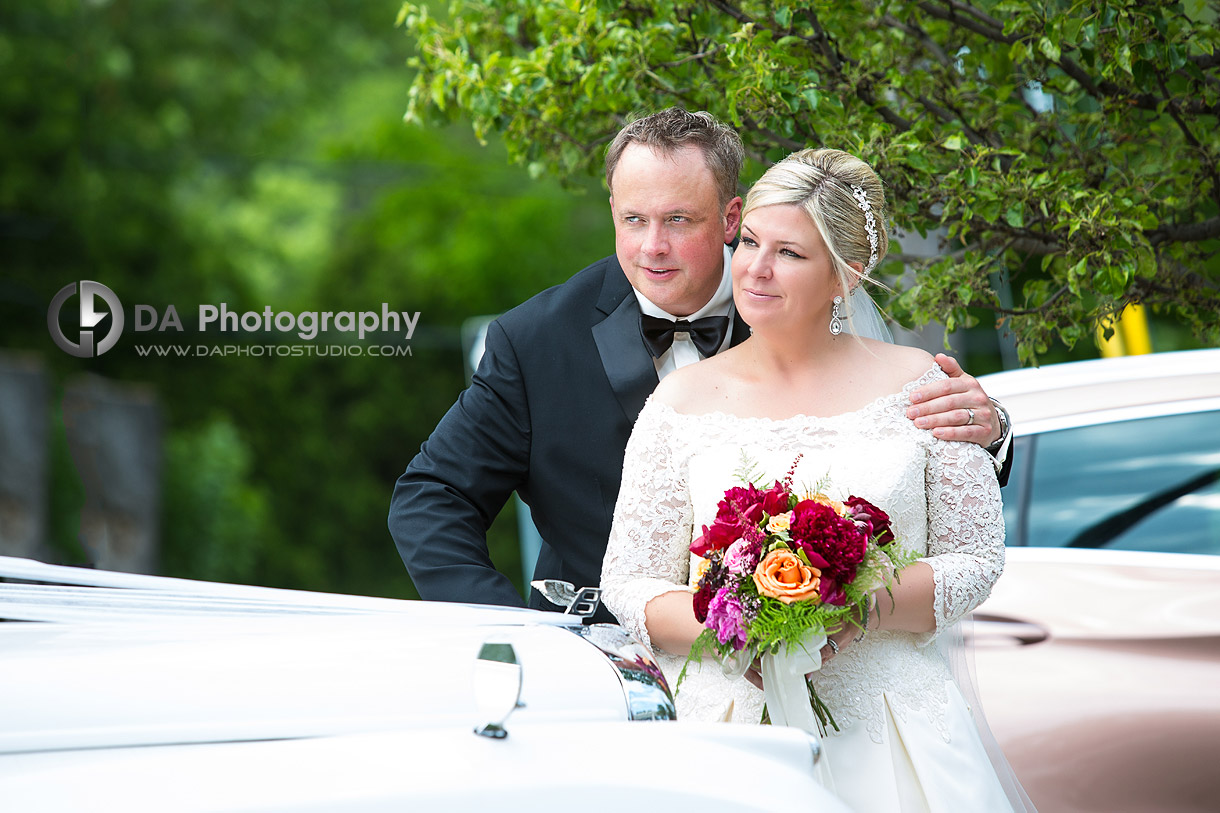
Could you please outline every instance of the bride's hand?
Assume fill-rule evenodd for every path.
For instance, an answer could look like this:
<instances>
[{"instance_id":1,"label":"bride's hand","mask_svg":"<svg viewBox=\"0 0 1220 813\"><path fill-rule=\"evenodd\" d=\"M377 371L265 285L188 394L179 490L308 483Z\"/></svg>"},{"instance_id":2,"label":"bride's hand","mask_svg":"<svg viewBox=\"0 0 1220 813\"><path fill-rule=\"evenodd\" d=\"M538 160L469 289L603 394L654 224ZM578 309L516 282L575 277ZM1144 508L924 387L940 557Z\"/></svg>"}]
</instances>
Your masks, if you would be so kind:
<instances>
[{"instance_id":1,"label":"bride's hand","mask_svg":"<svg viewBox=\"0 0 1220 813\"><path fill-rule=\"evenodd\" d=\"M852 645L859 629L849 624L833 634L828 634L826 643L821 650L821 654L823 665Z\"/></svg>"},{"instance_id":2,"label":"bride's hand","mask_svg":"<svg viewBox=\"0 0 1220 813\"><path fill-rule=\"evenodd\" d=\"M862 637L863 626L849 621L837 630L827 634L827 643L821 648L821 655L823 664L840 654L847 648L853 645ZM815 673L810 673L808 677Z\"/></svg>"}]
</instances>

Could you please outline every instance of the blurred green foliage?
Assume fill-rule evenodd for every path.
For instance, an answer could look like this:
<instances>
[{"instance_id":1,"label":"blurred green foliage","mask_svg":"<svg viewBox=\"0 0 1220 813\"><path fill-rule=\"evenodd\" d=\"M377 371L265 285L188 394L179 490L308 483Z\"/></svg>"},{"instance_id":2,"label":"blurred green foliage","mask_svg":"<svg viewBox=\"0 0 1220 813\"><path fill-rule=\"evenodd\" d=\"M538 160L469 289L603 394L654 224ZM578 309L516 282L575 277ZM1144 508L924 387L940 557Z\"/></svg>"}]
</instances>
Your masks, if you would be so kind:
<instances>
[{"instance_id":1,"label":"blurred green foliage","mask_svg":"<svg viewBox=\"0 0 1220 813\"><path fill-rule=\"evenodd\" d=\"M166 574L409 597L414 594L384 524L392 484L465 383L459 326L468 317L505 310L613 249L603 193L579 194L510 166L501 146L484 147L462 130L425 130L402 123L401 73L408 47L393 26L395 3L186 0L6 2L0 15L0 347L37 352L60 387L82 371L156 387L166 426L161 567ZM141 358L135 344L215 344L220 335L195 333L197 306L224 302L233 311L325 311L389 309L422 313L407 357L264 358ZM56 290L79 279L96 279L113 289L127 307L128 331L115 349L96 359L75 360L54 347L46 330L47 307ZM80 561L75 513L84 499L60 430L53 442L52 534L63 560ZM133 333L132 305L176 306L186 332ZM520 572L511 510L492 527L492 556L506 573ZM225 336L224 343L298 341L294 335ZM314 344L350 344L351 334L334 334Z\"/></svg>"}]
</instances>

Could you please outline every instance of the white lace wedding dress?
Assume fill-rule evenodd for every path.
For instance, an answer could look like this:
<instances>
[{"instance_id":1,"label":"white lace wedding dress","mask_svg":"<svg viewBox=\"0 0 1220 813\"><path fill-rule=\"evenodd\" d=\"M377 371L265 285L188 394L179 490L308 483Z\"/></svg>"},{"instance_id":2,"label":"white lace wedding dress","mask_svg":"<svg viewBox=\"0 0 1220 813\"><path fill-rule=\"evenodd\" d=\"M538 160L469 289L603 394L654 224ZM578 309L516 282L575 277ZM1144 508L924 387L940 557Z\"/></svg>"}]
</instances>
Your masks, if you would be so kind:
<instances>
[{"instance_id":1,"label":"white lace wedding dress","mask_svg":"<svg viewBox=\"0 0 1220 813\"><path fill-rule=\"evenodd\" d=\"M946 375L936 366L898 392L851 413L824 418L797 416L784 420L752 419L717 413L689 416L651 399L642 410L626 450L624 473L602 575L603 600L624 626L651 647L645 624L644 606L659 594L687 588L692 532L711 522L725 489L736 484L743 450L773 482L803 453L793 484L812 485L828 475L834 497L862 496L889 513L898 544L924 557L934 571L936 634L873 631L829 661L812 681L841 729L823 738L822 776L831 789L858 811L1007 811L1011 808L935 638L986 598L1004 562L1004 531L999 490L991 458L977 445L939 441L904 417L911 390ZM678 720L760 722L764 695L744 679L732 679L710 658L691 665L677 694ZM655 651L671 687L675 685L686 656Z\"/></svg>"}]
</instances>

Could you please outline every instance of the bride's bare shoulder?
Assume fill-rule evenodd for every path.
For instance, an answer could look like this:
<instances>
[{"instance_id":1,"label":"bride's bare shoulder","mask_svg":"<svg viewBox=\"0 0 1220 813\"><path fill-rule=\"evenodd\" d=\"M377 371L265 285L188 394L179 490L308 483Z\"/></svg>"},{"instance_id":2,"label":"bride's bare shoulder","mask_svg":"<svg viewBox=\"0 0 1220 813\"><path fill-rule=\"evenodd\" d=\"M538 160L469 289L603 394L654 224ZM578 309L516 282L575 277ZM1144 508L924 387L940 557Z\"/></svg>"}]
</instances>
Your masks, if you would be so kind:
<instances>
[{"instance_id":1,"label":"bride's bare shoulder","mask_svg":"<svg viewBox=\"0 0 1220 813\"><path fill-rule=\"evenodd\" d=\"M900 389L906 384L919 378L928 372L934 364L934 357L922 349L861 338L862 352L861 361L875 373L877 378L886 382L886 389L893 391Z\"/></svg>"},{"instance_id":2,"label":"bride's bare shoulder","mask_svg":"<svg viewBox=\"0 0 1220 813\"><path fill-rule=\"evenodd\" d=\"M729 350L716 356L684 367L666 376L654 391L653 400L663 403L682 413L699 413L705 411L708 407L724 398L727 390L733 387L738 378L733 352Z\"/></svg>"}]
</instances>

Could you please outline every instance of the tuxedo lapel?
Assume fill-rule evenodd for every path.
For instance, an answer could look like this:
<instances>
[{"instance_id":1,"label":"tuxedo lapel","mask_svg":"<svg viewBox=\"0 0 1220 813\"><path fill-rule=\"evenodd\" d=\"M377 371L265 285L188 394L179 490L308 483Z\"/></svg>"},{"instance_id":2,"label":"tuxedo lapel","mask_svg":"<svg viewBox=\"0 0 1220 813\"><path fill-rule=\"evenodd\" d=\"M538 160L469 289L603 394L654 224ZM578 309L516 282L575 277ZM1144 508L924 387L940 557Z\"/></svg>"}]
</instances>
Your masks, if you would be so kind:
<instances>
[{"instance_id":1,"label":"tuxedo lapel","mask_svg":"<svg viewBox=\"0 0 1220 813\"><path fill-rule=\"evenodd\" d=\"M653 360L645 348L639 330L639 307L630 285L617 262L611 261L608 265L601 295L597 307L607 317L592 327L593 336L607 378L626 417L634 423L646 400L659 383Z\"/></svg>"}]
</instances>

